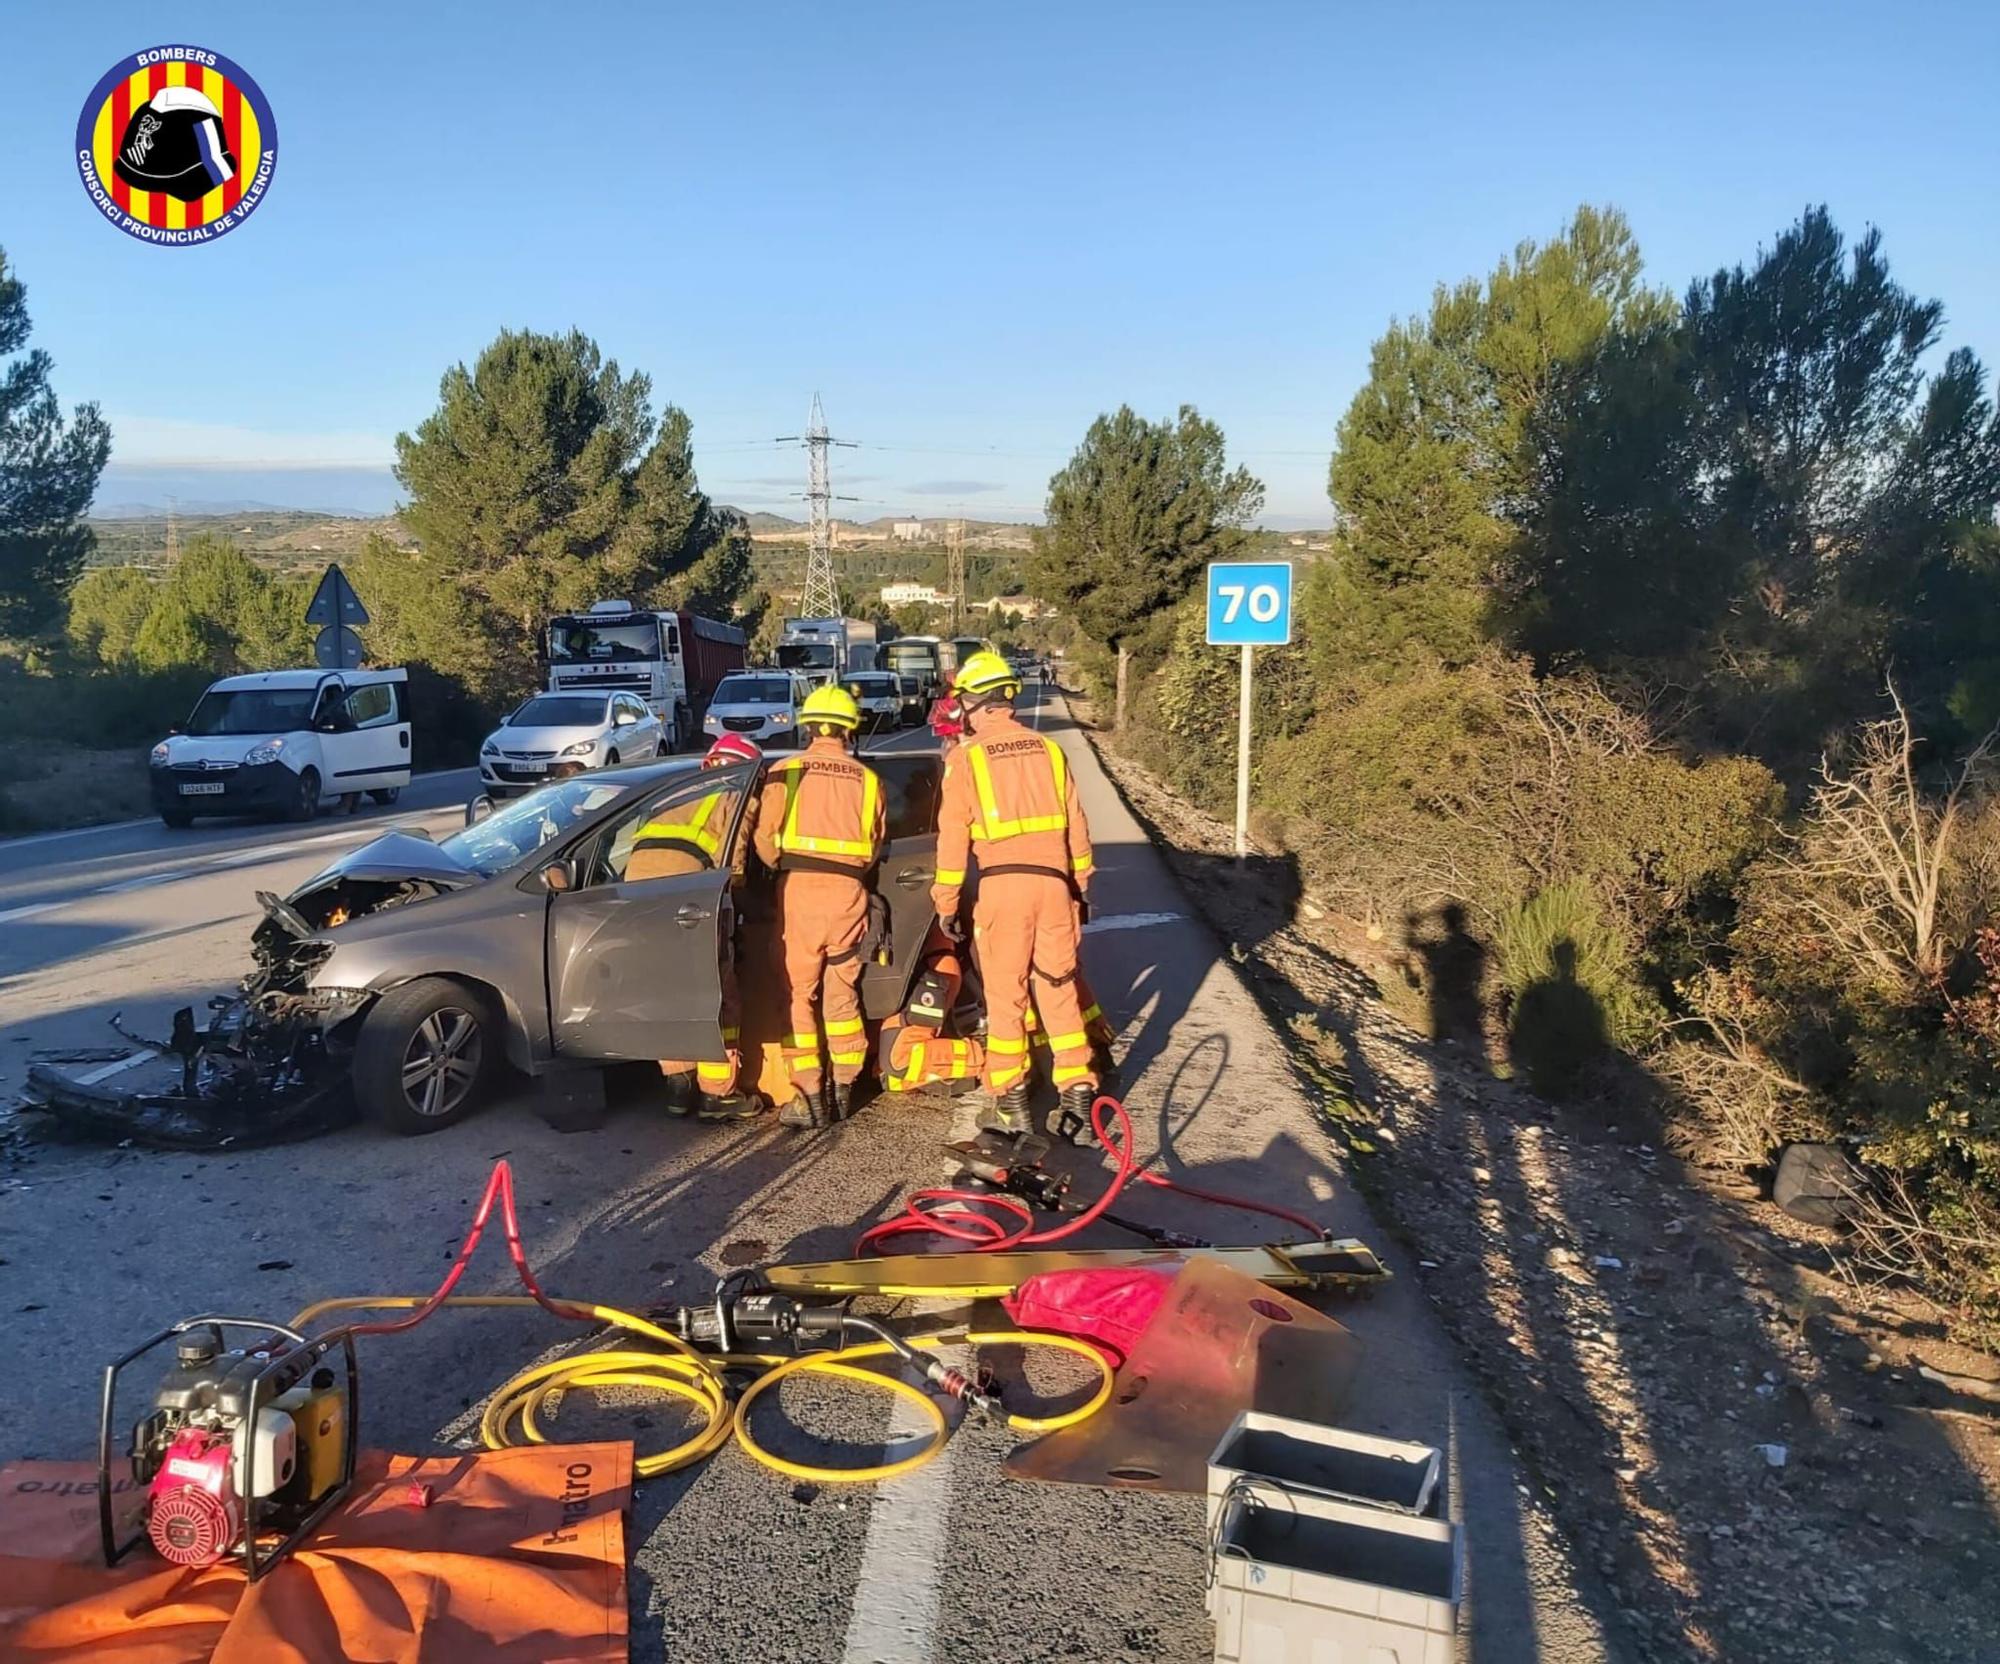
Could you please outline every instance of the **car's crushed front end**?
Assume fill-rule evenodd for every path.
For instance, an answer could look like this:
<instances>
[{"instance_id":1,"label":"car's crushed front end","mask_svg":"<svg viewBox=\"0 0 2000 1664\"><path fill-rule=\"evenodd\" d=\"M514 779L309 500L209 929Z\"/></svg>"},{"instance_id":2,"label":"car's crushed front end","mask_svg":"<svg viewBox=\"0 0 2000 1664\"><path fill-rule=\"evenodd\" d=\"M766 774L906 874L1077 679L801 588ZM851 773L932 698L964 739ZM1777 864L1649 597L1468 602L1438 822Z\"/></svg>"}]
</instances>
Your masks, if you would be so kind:
<instances>
[{"instance_id":1,"label":"car's crushed front end","mask_svg":"<svg viewBox=\"0 0 2000 1664\"><path fill-rule=\"evenodd\" d=\"M205 1023L187 1006L175 1012L167 1038L152 1038L128 1030L114 1016L111 1027L125 1046L53 1055L31 1062L24 1104L58 1137L184 1150L255 1147L307 1137L343 1124L354 1116L347 1066L354 1032L375 996L370 990L315 986L315 973L334 951L336 933L347 923L479 881L424 838L391 832L327 868L286 899L259 892L263 915L251 935L252 969L234 992L210 999Z\"/></svg>"}]
</instances>

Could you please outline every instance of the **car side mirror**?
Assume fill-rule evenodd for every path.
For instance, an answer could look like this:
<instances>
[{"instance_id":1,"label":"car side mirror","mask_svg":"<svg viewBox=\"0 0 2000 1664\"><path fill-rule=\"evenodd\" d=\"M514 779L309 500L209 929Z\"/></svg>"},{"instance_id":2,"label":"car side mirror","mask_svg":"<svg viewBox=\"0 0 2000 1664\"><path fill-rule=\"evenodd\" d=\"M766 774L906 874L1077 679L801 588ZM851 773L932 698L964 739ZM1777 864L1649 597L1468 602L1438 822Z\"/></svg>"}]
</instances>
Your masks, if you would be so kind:
<instances>
[{"instance_id":1,"label":"car side mirror","mask_svg":"<svg viewBox=\"0 0 2000 1664\"><path fill-rule=\"evenodd\" d=\"M540 874L543 887L551 894L566 894L575 888L575 875L571 862L559 860L544 867Z\"/></svg>"}]
</instances>

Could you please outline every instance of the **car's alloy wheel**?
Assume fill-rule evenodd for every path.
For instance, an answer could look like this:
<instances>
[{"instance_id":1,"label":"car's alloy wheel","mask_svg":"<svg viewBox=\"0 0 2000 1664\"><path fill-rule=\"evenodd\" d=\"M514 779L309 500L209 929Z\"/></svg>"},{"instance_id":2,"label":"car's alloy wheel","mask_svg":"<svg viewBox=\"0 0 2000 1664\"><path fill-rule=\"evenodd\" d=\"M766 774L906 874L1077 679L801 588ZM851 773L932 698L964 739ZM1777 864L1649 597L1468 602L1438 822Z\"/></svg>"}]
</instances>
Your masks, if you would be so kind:
<instances>
[{"instance_id":1,"label":"car's alloy wheel","mask_svg":"<svg viewBox=\"0 0 2000 1664\"><path fill-rule=\"evenodd\" d=\"M406 1048L402 1066L402 1092L412 1114L430 1120L452 1115L464 1102L480 1078L484 1043L480 1023L474 1012L447 1005L429 1014L415 1029Z\"/></svg>"}]
</instances>

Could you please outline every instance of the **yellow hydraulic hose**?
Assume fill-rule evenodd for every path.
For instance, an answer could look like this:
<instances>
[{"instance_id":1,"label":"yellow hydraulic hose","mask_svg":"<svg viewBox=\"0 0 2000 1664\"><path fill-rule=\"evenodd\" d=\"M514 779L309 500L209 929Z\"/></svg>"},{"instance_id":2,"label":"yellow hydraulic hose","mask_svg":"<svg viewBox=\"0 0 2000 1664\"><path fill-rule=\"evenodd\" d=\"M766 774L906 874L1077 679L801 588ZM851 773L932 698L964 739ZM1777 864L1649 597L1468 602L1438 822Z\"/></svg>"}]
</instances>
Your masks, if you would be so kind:
<instances>
[{"instance_id":1,"label":"yellow hydraulic hose","mask_svg":"<svg viewBox=\"0 0 2000 1664\"><path fill-rule=\"evenodd\" d=\"M663 1345L666 1352L615 1349L576 1354L529 1367L508 1380L492 1396L481 1418L481 1443L493 1450L546 1441L542 1426L549 1400L566 1391L621 1387L661 1392L690 1403L703 1417L701 1428L679 1444L634 1459L636 1477L655 1477L703 1460L734 1438L751 1458L786 1477L820 1483L867 1483L906 1475L937 1456L950 1434L943 1411L928 1393L906 1380L859 1367L860 1362L892 1354L895 1349L878 1340L826 1353L706 1355L644 1317L593 1302L555 1299L549 1302ZM867 1468L831 1468L791 1462L764 1449L749 1432L749 1410L758 1397L790 1376L817 1373L895 1392L924 1409L932 1423L929 1442L911 1455ZM1113 1367L1098 1349L1073 1337L1017 1329L920 1338L911 1344L933 1351L949 1344L1039 1346L1070 1352L1090 1360L1101 1374L1095 1393L1080 1407L1047 1419L1008 1415L1010 1428L1037 1434L1076 1424L1101 1409L1113 1391ZM430 1296L360 1296L325 1300L309 1306L290 1322L296 1331L329 1312L416 1308ZM476 1307L529 1307L541 1304L531 1295L452 1296L443 1304ZM725 1369L766 1366L730 1409Z\"/></svg>"}]
</instances>

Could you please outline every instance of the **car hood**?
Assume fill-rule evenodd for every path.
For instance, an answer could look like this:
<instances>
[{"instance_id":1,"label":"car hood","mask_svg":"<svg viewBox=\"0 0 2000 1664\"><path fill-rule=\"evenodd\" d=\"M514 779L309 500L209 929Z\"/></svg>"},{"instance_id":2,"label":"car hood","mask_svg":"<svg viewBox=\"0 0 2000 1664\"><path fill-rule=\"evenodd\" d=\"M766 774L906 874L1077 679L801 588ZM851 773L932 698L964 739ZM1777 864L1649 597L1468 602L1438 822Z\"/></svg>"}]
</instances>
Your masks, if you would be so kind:
<instances>
[{"instance_id":1,"label":"car hood","mask_svg":"<svg viewBox=\"0 0 2000 1664\"><path fill-rule=\"evenodd\" d=\"M601 724L557 726L503 726L489 735L486 743L505 751L560 751L569 744L601 740L608 730Z\"/></svg>"},{"instance_id":2,"label":"car hood","mask_svg":"<svg viewBox=\"0 0 2000 1664\"><path fill-rule=\"evenodd\" d=\"M191 767L210 762L240 765L248 751L279 738L287 739L287 750L299 744L303 736L283 734L258 734L260 735L172 736L165 741L168 766Z\"/></svg>"},{"instance_id":3,"label":"car hood","mask_svg":"<svg viewBox=\"0 0 2000 1664\"><path fill-rule=\"evenodd\" d=\"M482 875L462 863L430 839L407 831L392 831L342 856L294 890L288 899L296 900L342 880L395 882L412 880L432 883L447 888L466 887L483 881Z\"/></svg>"}]
</instances>

